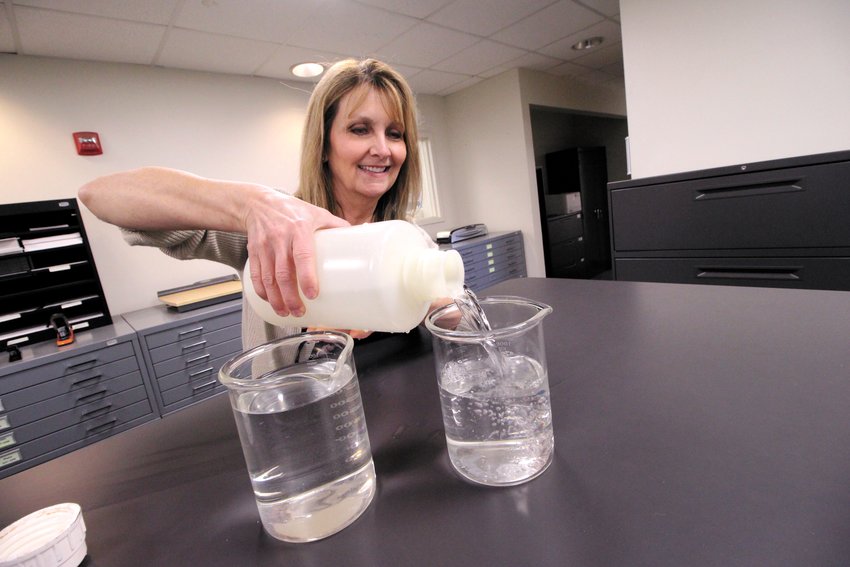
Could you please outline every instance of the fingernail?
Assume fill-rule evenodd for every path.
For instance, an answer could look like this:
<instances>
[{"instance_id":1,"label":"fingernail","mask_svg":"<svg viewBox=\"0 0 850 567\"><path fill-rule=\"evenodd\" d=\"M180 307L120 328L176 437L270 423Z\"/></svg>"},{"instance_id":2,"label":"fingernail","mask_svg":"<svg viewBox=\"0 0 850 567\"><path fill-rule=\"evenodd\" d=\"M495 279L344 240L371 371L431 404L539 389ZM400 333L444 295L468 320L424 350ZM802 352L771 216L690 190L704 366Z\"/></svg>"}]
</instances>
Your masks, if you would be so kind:
<instances>
[{"instance_id":1,"label":"fingernail","mask_svg":"<svg viewBox=\"0 0 850 567\"><path fill-rule=\"evenodd\" d=\"M300 317L304 315L305 311L304 308L296 308L291 311L292 315L296 317Z\"/></svg>"},{"instance_id":2,"label":"fingernail","mask_svg":"<svg viewBox=\"0 0 850 567\"><path fill-rule=\"evenodd\" d=\"M317 294L316 290L311 288L312 289L303 290L304 292L305 297L312 300L316 298Z\"/></svg>"}]
</instances>

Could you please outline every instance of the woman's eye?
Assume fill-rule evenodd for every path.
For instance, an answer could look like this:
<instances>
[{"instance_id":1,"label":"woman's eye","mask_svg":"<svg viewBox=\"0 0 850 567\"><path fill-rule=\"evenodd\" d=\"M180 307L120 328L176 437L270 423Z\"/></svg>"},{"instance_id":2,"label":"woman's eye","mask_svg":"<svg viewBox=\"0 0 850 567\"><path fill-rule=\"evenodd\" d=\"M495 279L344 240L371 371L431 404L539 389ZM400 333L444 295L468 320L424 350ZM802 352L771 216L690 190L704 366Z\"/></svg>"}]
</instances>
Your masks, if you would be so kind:
<instances>
[{"instance_id":1,"label":"woman's eye","mask_svg":"<svg viewBox=\"0 0 850 567\"><path fill-rule=\"evenodd\" d=\"M350 128L351 132L357 135L364 135L368 133L368 129L366 127L362 126L354 126Z\"/></svg>"},{"instance_id":2,"label":"woman's eye","mask_svg":"<svg viewBox=\"0 0 850 567\"><path fill-rule=\"evenodd\" d=\"M388 137L395 140L399 140L403 139L403 133L399 131L395 130L392 130L387 133Z\"/></svg>"}]
</instances>

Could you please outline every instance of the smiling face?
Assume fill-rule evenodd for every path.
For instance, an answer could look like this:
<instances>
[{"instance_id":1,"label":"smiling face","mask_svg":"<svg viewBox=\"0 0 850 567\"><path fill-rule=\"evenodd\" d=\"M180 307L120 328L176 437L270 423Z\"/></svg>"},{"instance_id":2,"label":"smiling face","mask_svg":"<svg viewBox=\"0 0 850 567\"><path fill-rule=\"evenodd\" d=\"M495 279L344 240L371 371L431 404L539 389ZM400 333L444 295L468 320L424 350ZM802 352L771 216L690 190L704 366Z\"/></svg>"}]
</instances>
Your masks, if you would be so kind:
<instances>
[{"instance_id":1,"label":"smiling face","mask_svg":"<svg viewBox=\"0 0 850 567\"><path fill-rule=\"evenodd\" d=\"M356 215L361 218L366 211L370 217L380 198L392 187L407 156L403 125L400 118L391 116L387 110L389 106L378 91L368 86L361 86L344 95L339 102L339 107L331 125L329 134L328 165L331 172L334 198L347 218ZM360 219L346 218L351 222Z\"/></svg>"}]
</instances>

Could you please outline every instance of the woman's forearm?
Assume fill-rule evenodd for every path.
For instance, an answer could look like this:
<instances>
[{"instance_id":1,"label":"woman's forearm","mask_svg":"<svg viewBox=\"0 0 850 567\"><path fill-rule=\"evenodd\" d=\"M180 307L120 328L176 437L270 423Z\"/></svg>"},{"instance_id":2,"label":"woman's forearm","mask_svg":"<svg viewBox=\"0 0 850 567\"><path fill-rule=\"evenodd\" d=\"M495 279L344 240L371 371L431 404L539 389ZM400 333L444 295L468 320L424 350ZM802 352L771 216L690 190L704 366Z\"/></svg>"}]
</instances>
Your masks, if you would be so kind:
<instances>
[{"instance_id":1,"label":"woman's forearm","mask_svg":"<svg viewBox=\"0 0 850 567\"><path fill-rule=\"evenodd\" d=\"M126 228L144 230L193 229L201 228L238 232L246 232L247 210L251 205L273 193L279 198L279 193L261 185L213 180L176 170L157 167L146 167L130 171L103 176L88 183L79 190L80 199L100 220Z\"/></svg>"}]
</instances>

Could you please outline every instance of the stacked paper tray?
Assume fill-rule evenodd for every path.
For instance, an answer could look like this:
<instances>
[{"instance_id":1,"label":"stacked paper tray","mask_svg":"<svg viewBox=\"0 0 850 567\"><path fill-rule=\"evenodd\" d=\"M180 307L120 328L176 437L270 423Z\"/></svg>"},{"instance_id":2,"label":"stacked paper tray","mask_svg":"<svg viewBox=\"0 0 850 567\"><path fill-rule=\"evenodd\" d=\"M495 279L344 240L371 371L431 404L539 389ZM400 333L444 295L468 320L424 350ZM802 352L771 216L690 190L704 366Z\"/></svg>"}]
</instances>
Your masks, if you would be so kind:
<instances>
[{"instance_id":1,"label":"stacked paper tray","mask_svg":"<svg viewBox=\"0 0 850 567\"><path fill-rule=\"evenodd\" d=\"M158 293L159 299L169 307L181 312L200 308L205 306L224 302L241 297L242 293L242 282L233 276L200 282L188 286L163 291Z\"/></svg>"}]
</instances>

